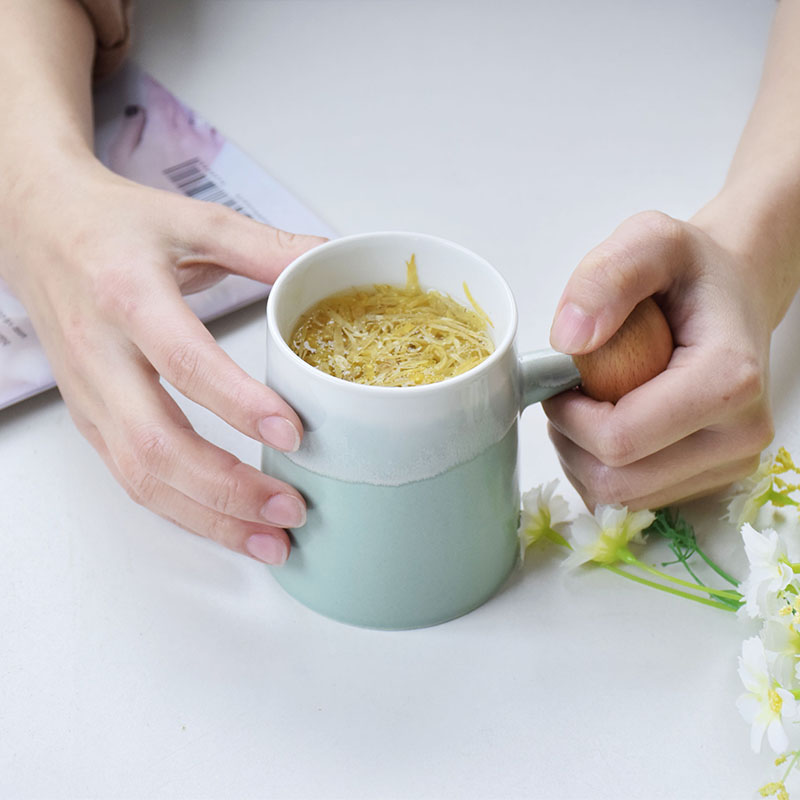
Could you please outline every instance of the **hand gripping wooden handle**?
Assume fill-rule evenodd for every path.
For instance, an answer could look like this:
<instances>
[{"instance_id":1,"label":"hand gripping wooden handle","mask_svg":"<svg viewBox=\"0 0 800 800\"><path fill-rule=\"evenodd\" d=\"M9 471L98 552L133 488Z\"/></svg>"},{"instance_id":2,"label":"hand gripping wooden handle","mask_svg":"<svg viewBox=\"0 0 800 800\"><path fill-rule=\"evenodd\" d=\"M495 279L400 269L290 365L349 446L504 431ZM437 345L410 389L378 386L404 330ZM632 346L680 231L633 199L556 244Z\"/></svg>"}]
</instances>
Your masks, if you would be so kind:
<instances>
[{"instance_id":1,"label":"hand gripping wooden handle","mask_svg":"<svg viewBox=\"0 0 800 800\"><path fill-rule=\"evenodd\" d=\"M581 375L583 391L593 399L616 403L622 396L651 379L664 370L669 362L673 351L673 338L665 316L653 298L647 298L637 305L618 331L603 346L588 354L573 356L573 360Z\"/></svg>"}]
</instances>

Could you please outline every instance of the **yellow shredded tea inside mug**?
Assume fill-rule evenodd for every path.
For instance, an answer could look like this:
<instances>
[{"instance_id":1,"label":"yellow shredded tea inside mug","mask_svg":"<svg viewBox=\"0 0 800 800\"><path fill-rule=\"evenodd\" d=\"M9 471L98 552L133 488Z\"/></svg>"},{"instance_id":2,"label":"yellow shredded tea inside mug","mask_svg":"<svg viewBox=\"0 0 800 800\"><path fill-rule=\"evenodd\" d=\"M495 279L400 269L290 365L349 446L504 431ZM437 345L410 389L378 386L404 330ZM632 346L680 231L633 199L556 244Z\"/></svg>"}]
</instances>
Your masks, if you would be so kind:
<instances>
[{"instance_id":1,"label":"yellow shredded tea inside mug","mask_svg":"<svg viewBox=\"0 0 800 800\"><path fill-rule=\"evenodd\" d=\"M309 364L335 377L369 385L403 387L434 383L463 373L480 363L493 351L493 342L488 332L489 318L473 299L465 283L464 292L475 310L469 310L448 296L434 290L423 291L419 284L415 258L413 254L407 264L407 281L405 287L382 284L367 288L354 288L325 298L302 315L289 342L293 351Z\"/></svg>"}]
</instances>

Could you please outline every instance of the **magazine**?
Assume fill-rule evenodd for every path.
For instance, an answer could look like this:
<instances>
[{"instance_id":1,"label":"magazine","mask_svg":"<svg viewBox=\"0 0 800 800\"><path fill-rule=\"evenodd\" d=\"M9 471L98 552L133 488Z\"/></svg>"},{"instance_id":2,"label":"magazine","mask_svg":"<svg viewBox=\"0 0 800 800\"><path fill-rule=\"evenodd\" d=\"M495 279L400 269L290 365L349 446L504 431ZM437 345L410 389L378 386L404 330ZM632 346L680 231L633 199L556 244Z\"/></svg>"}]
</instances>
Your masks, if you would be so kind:
<instances>
[{"instance_id":1,"label":"magazine","mask_svg":"<svg viewBox=\"0 0 800 800\"><path fill-rule=\"evenodd\" d=\"M114 172L140 183L186 195L199 200L220 203L261 222L294 232L333 237L334 232L250 157L180 101L151 76L130 63L113 78L97 89L94 96L95 150L99 159ZM23 306L0 278L0 409L55 386L50 367ZM270 286L232 274L213 287L186 297L186 301L204 322L266 297Z\"/></svg>"}]
</instances>

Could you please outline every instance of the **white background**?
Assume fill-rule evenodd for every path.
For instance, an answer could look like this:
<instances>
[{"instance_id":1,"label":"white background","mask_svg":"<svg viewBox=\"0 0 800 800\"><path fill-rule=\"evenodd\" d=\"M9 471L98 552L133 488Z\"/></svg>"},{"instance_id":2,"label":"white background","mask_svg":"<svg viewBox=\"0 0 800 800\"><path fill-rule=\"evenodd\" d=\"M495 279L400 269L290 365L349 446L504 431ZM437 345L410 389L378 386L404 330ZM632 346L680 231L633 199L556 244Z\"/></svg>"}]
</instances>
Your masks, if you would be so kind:
<instances>
[{"instance_id":1,"label":"white background","mask_svg":"<svg viewBox=\"0 0 800 800\"><path fill-rule=\"evenodd\" d=\"M730 615L650 591L601 571L562 572L555 550L541 549L493 601L462 619L431 629L396 634L358 630L320 618L285 595L261 565L185 533L130 502L74 428L58 394L52 392L0 413L0 798L747 798L776 773L768 754L754 757L734 702L740 691L735 662L749 628ZM718 190L755 93L773 5L769 0L492 2L345 2L340 0L147 2L138 5L136 60L269 169L342 234L389 228L423 231L454 239L492 260L512 285L520 306L519 350L543 347L563 283L580 257L628 215L652 207L686 218ZM776 335L772 382L779 444L800 447L795 356L800 314L794 306ZM264 310L256 306L212 325L222 344L253 376L263 376ZM527 411L520 430L523 489L561 474L539 408ZM722 504L715 498L684 508L710 551L740 575L744 564L738 533L718 520ZM183 402L199 432L257 464L260 449L207 412ZM578 496L561 484L577 513Z\"/></svg>"}]
</instances>

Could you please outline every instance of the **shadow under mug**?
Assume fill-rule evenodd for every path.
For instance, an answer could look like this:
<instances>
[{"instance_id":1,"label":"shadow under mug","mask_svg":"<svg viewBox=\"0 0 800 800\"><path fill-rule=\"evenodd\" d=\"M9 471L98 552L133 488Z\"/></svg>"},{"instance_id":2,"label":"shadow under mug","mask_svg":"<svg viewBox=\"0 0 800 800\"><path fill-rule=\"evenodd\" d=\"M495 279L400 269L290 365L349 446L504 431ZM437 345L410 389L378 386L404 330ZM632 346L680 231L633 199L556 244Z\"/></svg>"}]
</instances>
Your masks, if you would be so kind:
<instances>
[{"instance_id":1,"label":"shadow under mug","mask_svg":"<svg viewBox=\"0 0 800 800\"><path fill-rule=\"evenodd\" d=\"M267 304L267 381L301 416L305 432L300 450L288 455L264 447L262 470L296 487L308 501L307 524L292 534L292 551L285 565L271 569L276 579L291 595L315 611L349 624L380 629L405 629L429 626L461 616L486 602L506 580L518 557L519 487L517 469L517 419L523 407L578 384L581 379L570 357L545 350L518 358L514 345L517 322L516 304L507 283L487 261L455 243L423 234L388 232L350 236L331 241L299 257L277 278ZM323 297L353 287L384 283L405 284L406 262L415 254L421 286L443 292L470 308L463 284L491 318L494 353L470 371L438 383L413 387L376 387L344 381L312 368L286 345L300 315Z\"/></svg>"}]
</instances>

